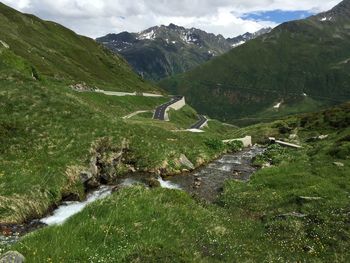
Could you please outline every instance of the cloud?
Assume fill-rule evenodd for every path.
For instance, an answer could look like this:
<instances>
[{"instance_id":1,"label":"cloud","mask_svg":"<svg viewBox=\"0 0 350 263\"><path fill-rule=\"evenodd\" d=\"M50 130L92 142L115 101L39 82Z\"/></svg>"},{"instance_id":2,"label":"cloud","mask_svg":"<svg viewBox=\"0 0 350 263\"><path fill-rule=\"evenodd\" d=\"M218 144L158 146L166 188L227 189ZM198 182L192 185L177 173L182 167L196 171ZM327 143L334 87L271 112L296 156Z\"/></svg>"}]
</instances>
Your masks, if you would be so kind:
<instances>
[{"instance_id":1,"label":"cloud","mask_svg":"<svg viewBox=\"0 0 350 263\"><path fill-rule=\"evenodd\" d=\"M57 0L3 0L3 2L21 11L34 14L44 19L58 22L72 29L78 33L92 37L97 37L108 33L126 31L137 32L152 26L156 25L173 23L187 27L196 27L214 33L230 37L247 32L256 31L263 27L277 25L276 21L267 17L261 20L242 16L245 14L270 12L274 10L289 11L307 11L313 13L327 10L341 1L333 0L329 1L319 0L225 0L144 0Z\"/></svg>"}]
</instances>

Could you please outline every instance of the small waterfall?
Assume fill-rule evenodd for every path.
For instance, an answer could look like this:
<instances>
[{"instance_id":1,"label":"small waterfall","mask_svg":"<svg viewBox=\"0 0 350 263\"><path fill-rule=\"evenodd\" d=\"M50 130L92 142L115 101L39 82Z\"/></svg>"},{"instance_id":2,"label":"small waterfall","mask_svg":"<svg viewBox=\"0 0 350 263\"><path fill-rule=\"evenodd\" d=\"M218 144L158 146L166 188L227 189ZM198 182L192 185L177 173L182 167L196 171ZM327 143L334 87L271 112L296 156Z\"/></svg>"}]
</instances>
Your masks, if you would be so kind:
<instances>
[{"instance_id":1,"label":"small waterfall","mask_svg":"<svg viewBox=\"0 0 350 263\"><path fill-rule=\"evenodd\" d=\"M169 181L166 181L164 180L160 177L159 176L157 180L159 181L159 182L162 188L171 189L176 189L180 190L181 188L180 186L176 184Z\"/></svg>"},{"instance_id":2,"label":"small waterfall","mask_svg":"<svg viewBox=\"0 0 350 263\"><path fill-rule=\"evenodd\" d=\"M97 200L102 199L110 195L111 193L111 187L106 186L102 186L93 192L88 195L86 200L82 202L66 202L60 205L53 213L53 214L40 220L40 222L41 222L48 225L58 225L62 224L68 219L81 211L89 204Z\"/></svg>"}]
</instances>

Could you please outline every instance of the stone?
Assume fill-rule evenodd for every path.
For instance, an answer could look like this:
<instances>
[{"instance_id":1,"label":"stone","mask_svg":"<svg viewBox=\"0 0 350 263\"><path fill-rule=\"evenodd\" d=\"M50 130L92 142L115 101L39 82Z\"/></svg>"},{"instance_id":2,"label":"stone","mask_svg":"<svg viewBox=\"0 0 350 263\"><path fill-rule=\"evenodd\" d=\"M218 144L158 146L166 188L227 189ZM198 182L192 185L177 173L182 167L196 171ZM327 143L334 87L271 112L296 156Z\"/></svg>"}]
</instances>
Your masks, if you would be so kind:
<instances>
[{"instance_id":1,"label":"stone","mask_svg":"<svg viewBox=\"0 0 350 263\"><path fill-rule=\"evenodd\" d=\"M302 196L297 197L301 200L310 201L314 201L321 200L324 198L320 197L314 197Z\"/></svg>"},{"instance_id":2,"label":"stone","mask_svg":"<svg viewBox=\"0 0 350 263\"><path fill-rule=\"evenodd\" d=\"M161 185L160 183L156 178L152 177L148 179L147 180L147 185L148 183L149 187L154 188L160 187Z\"/></svg>"},{"instance_id":3,"label":"stone","mask_svg":"<svg viewBox=\"0 0 350 263\"><path fill-rule=\"evenodd\" d=\"M279 218L295 217L296 218L303 218L307 216L308 215L296 212L292 212L290 213L283 214L276 216Z\"/></svg>"},{"instance_id":4,"label":"stone","mask_svg":"<svg viewBox=\"0 0 350 263\"><path fill-rule=\"evenodd\" d=\"M267 168L272 167L271 163L267 162L265 163L263 163L262 168L263 169Z\"/></svg>"},{"instance_id":5,"label":"stone","mask_svg":"<svg viewBox=\"0 0 350 263\"><path fill-rule=\"evenodd\" d=\"M334 162L333 164L338 167L344 167L344 164L340 162Z\"/></svg>"},{"instance_id":6,"label":"stone","mask_svg":"<svg viewBox=\"0 0 350 263\"><path fill-rule=\"evenodd\" d=\"M112 190L112 193L119 191L122 187L119 185L115 185L117 186L113 186L111 192Z\"/></svg>"},{"instance_id":7,"label":"stone","mask_svg":"<svg viewBox=\"0 0 350 263\"><path fill-rule=\"evenodd\" d=\"M91 172L87 171L82 171L80 174L80 179L84 186L88 189L92 189L97 188L100 184L97 179Z\"/></svg>"},{"instance_id":8,"label":"stone","mask_svg":"<svg viewBox=\"0 0 350 263\"><path fill-rule=\"evenodd\" d=\"M134 173L138 170L134 167L130 165L128 165L127 168L129 172Z\"/></svg>"},{"instance_id":9,"label":"stone","mask_svg":"<svg viewBox=\"0 0 350 263\"><path fill-rule=\"evenodd\" d=\"M92 179L93 179L93 176L91 172L86 171L82 171L80 174L80 179L83 184L85 184Z\"/></svg>"},{"instance_id":10,"label":"stone","mask_svg":"<svg viewBox=\"0 0 350 263\"><path fill-rule=\"evenodd\" d=\"M16 251L9 251L0 257L0 263L20 263L25 262L25 259L23 255Z\"/></svg>"},{"instance_id":11,"label":"stone","mask_svg":"<svg viewBox=\"0 0 350 263\"><path fill-rule=\"evenodd\" d=\"M307 139L306 142L314 142L327 139L329 136L330 135L319 135L321 136L312 137Z\"/></svg>"},{"instance_id":12,"label":"stone","mask_svg":"<svg viewBox=\"0 0 350 263\"><path fill-rule=\"evenodd\" d=\"M91 156L90 163L90 170L93 176L97 176L99 171L98 172L98 168L96 164L97 162L97 158L98 157L94 156L92 158Z\"/></svg>"},{"instance_id":13,"label":"stone","mask_svg":"<svg viewBox=\"0 0 350 263\"><path fill-rule=\"evenodd\" d=\"M84 92L95 91L95 88L93 88L89 87L86 83L82 82L84 83L79 83L69 86L74 90L80 92Z\"/></svg>"},{"instance_id":14,"label":"stone","mask_svg":"<svg viewBox=\"0 0 350 263\"><path fill-rule=\"evenodd\" d=\"M0 44L3 44L1 45L7 49L9 49L10 48L8 44L5 42L1 40L0 39Z\"/></svg>"},{"instance_id":15,"label":"stone","mask_svg":"<svg viewBox=\"0 0 350 263\"><path fill-rule=\"evenodd\" d=\"M180 165L188 169L189 170L194 170L195 168L191 161L189 161L187 157L183 154L182 153L179 159L179 161Z\"/></svg>"}]
</instances>

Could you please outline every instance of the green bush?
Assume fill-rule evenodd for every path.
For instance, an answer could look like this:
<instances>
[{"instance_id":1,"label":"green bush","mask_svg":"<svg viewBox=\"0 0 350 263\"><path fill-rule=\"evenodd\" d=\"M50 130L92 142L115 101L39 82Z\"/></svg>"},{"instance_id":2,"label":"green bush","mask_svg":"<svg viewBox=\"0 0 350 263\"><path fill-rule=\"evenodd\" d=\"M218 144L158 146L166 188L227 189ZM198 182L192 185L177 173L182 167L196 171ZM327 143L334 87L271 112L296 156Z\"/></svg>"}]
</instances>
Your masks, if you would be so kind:
<instances>
[{"instance_id":1,"label":"green bush","mask_svg":"<svg viewBox=\"0 0 350 263\"><path fill-rule=\"evenodd\" d=\"M231 141L233 142L229 142L227 145L228 151L232 152L236 152L241 150L244 147L243 142L239 141Z\"/></svg>"},{"instance_id":2,"label":"green bush","mask_svg":"<svg viewBox=\"0 0 350 263\"><path fill-rule=\"evenodd\" d=\"M205 142L206 146L211 149L216 150L223 150L225 147L224 143L219 139L207 139Z\"/></svg>"}]
</instances>

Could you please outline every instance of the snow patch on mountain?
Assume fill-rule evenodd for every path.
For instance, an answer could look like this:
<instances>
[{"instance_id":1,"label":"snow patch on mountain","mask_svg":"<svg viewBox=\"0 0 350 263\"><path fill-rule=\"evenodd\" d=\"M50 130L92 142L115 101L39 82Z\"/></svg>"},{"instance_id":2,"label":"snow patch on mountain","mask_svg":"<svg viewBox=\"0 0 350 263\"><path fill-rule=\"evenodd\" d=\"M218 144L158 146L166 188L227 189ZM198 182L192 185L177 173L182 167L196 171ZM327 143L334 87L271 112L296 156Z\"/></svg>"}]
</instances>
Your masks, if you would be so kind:
<instances>
[{"instance_id":1,"label":"snow patch on mountain","mask_svg":"<svg viewBox=\"0 0 350 263\"><path fill-rule=\"evenodd\" d=\"M329 17L325 16L327 17L323 17L319 20L322 22L328 21L332 21L332 17Z\"/></svg>"},{"instance_id":2,"label":"snow patch on mountain","mask_svg":"<svg viewBox=\"0 0 350 263\"><path fill-rule=\"evenodd\" d=\"M237 47L246 43L246 41L240 41L240 42L232 44L233 49L234 48Z\"/></svg>"},{"instance_id":3,"label":"snow patch on mountain","mask_svg":"<svg viewBox=\"0 0 350 263\"><path fill-rule=\"evenodd\" d=\"M279 109L283 102L282 101L278 103L274 106L272 107L275 109Z\"/></svg>"},{"instance_id":4,"label":"snow patch on mountain","mask_svg":"<svg viewBox=\"0 0 350 263\"><path fill-rule=\"evenodd\" d=\"M144 32L140 34L137 38L139 40L154 40L156 36L154 30L149 31L151 32Z\"/></svg>"},{"instance_id":5,"label":"snow patch on mountain","mask_svg":"<svg viewBox=\"0 0 350 263\"><path fill-rule=\"evenodd\" d=\"M196 43L198 40L198 38L192 34L191 33L183 32L180 37L183 42L190 44Z\"/></svg>"}]
</instances>

